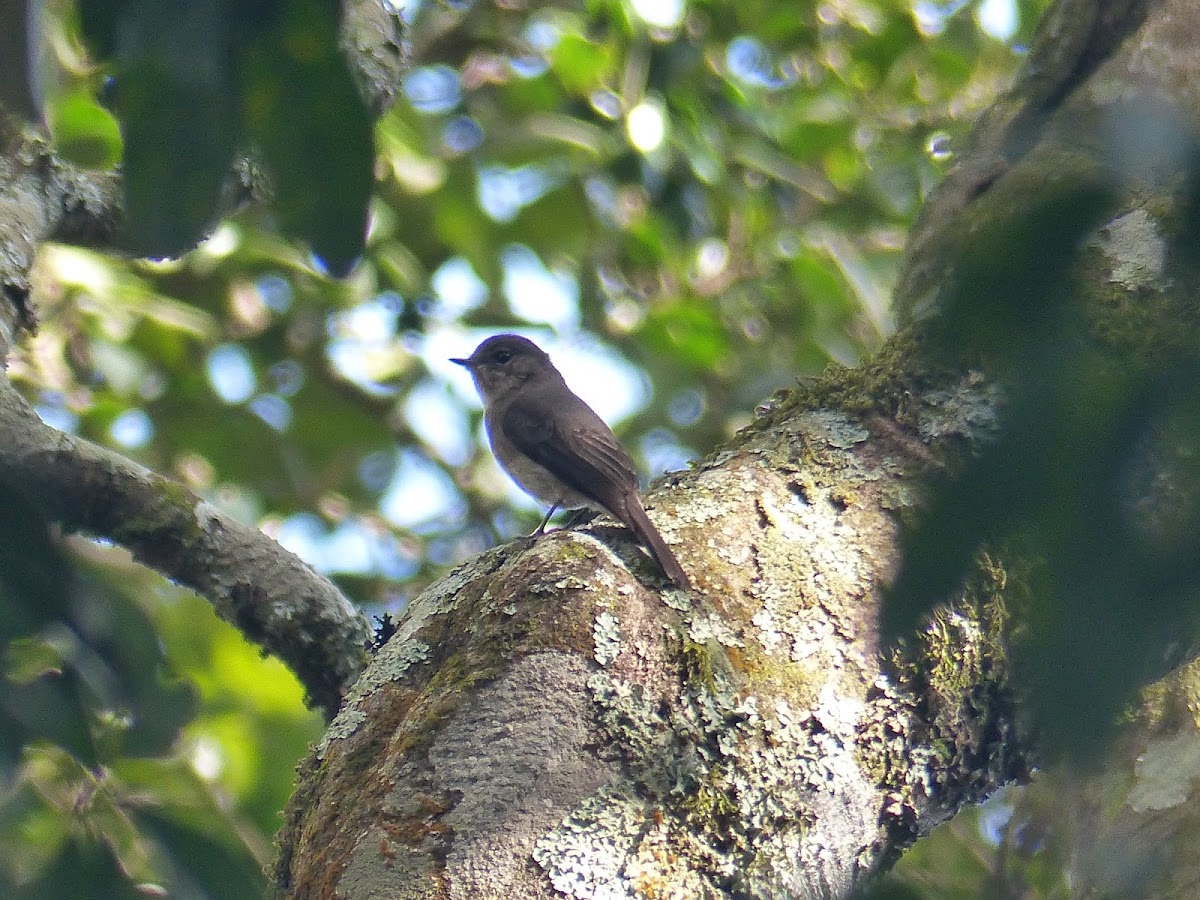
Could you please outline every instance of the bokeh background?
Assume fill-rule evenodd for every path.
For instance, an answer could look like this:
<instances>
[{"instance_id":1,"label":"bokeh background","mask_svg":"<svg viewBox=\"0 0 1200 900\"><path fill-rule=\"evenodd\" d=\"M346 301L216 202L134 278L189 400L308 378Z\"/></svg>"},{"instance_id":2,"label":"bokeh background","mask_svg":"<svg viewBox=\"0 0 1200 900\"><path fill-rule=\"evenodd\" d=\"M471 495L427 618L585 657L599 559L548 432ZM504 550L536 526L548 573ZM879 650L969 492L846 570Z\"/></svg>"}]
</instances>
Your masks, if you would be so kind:
<instances>
[{"instance_id":1,"label":"bokeh background","mask_svg":"<svg viewBox=\"0 0 1200 900\"><path fill-rule=\"evenodd\" d=\"M856 364L895 328L889 304L907 229L977 113L1001 92L1023 55L1045 0L803 0L590 0L574 3L424 1L403 4L412 63L399 100L375 125L375 182L365 254L345 280L327 278L321 258L281 236L270 207L256 206L218 224L196 249L175 260L133 260L71 246L45 246L34 276L40 327L12 356L8 372L49 424L109 446L183 484L297 552L372 614L400 613L409 598L457 563L535 526L540 510L500 473L483 445L478 402L466 373L448 362L496 331L519 331L547 348L574 388L616 429L646 476L684 467L742 428L774 393L835 363ZM205 603L134 564L121 549L74 537L46 543L38 576L0 598L24 624L9 637L5 730L0 730L0 893L11 897L138 896L168 885L173 897L254 897L298 760L322 728L288 673L211 615ZM46 3L38 71L52 133L65 156L106 165L121 156L120 135L104 111L112 74L85 49L74 4ZM1005 804L956 825L965 854L986 873L1013 815ZM35 689L53 671L72 673L47 699ZM62 728L45 725L50 701ZM63 886L65 864L80 887Z\"/></svg>"}]
</instances>

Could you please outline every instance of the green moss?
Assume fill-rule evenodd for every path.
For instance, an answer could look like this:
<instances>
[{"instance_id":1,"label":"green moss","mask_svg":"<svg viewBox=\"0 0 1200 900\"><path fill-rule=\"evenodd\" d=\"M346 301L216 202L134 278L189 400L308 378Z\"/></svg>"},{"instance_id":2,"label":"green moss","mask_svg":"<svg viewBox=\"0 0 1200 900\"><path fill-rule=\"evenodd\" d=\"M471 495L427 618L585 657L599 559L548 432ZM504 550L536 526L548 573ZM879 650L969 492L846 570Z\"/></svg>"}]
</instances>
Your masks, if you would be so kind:
<instances>
[{"instance_id":1,"label":"green moss","mask_svg":"<svg viewBox=\"0 0 1200 900\"><path fill-rule=\"evenodd\" d=\"M1155 681L1142 690L1138 707L1128 717L1141 723L1145 732L1173 733L1188 725L1200 729L1200 660L1194 660L1178 668L1165 678Z\"/></svg>"},{"instance_id":2,"label":"green moss","mask_svg":"<svg viewBox=\"0 0 1200 900\"><path fill-rule=\"evenodd\" d=\"M903 425L915 422L915 411L910 411L910 400L936 384L944 384L961 378L961 366L952 366L952 360L935 362L929 352L930 342L924 325L917 325L901 331L889 338L877 352L857 366L830 365L819 377L805 380L792 389L778 391L754 422L728 441L714 449L709 457L744 446L746 435L770 430L786 423L799 411L820 410L837 410L858 419L875 414L894 419Z\"/></svg>"},{"instance_id":3,"label":"green moss","mask_svg":"<svg viewBox=\"0 0 1200 900\"><path fill-rule=\"evenodd\" d=\"M853 368L837 365L831 366L818 378L803 385L797 390L794 405L807 409L828 408L859 415L878 414L903 420L906 400L920 393L935 379L944 379L951 375L950 370L933 364L926 356L927 339L918 325L893 335L869 360Z\"/></svg>"},{"instance_id":4,"label":"green moss","mask_svg":"<svg viewBox=\"0 0 1200 900\"><path fill-rule=\"evenodd\" d=\"M739 815L738 807L729 794L729 785L722 766L713 766L708 772L706 780L700 783L694 792L682 800L680 806L688 822L699 832L713 834L723 833L729 821Z\"/></svg>"},{"instance_id":5,"label":"green moss","mask_svg":"<svg viewBox=\"0 0 1200 900\"><path fill-rule=\"evenodd\" d=\"M482 681L493 679L499 660L498 658L487 666L480 657L485 654L477 653L478 647L472 647L470 652L455 653L446 658L433 668L433 675L425 689L426 696L447 695L457 697Z\"/></svg>"},{"instance_id":6,"label":"green moss","mask_svg":"<svg viewBox=\"0 0 1200 900\"><path fill-rule=\"evenodd\" d=\"M1031 593L1039 589L1039 565L1027 548L1013 540L989 553L981 553L956 604L939 609L911 646L893 650L888 661L893 688L873 702L874 713L857 748L856 759L873 780L893 793L890 826L903 834L911 811L920 808L919 796L931 790L925 779L933 775L936 789L947 797L976 797L981 789L1021 776L1030 770L1025 739L1011 728L1016 716L1010 665L1013 617L1009 610L1032 602Z\"/></svg>"},{"instance_id":7,"label":"green moss","mask_svg":"<svg viewBox=\"0 0 1200 900\"><path fill-rule=\"evenodd\" d=\"M200 500L193 492L175 480L155 475L153 486L156 492L163 498L179 509L192 510Z\"/></svg>"},{"instance_id":8,"label":"green moss","mask_svg":"<svg viewBox=\"0 0 1200 900\"><path fill-rule=\"evenodd\" d=\"M576 540L561 540L554 542L554 549L556 557L564 562L589 562L595 557L595 550L582 541Z\"/></svg>"},{"instance_id":9,"label":"green moss","mask_svg":"<svg viewBox=\"0 0 1200 900\"><path fill-rule=\"evenodd\" d=\"M686 682L698 690L712 690L716 687L715 674L716 670L710 648L707 644L697 643L685 637L682 642L680 653L680 659L684 670Z\"/></svg>"},{"instance_id":10,"label":"green moss","mask_svg":"<svg viewBox=\"0 0 1200 900\"><path fill-rule=\"evenodd\" d=\"M148 502L131 502L124 504L124 508L111 517L111 535L116 541L138 544L147 537L166 532L182 537L185 543L199 537L203 528L195 517L195 507L201 501L189 490L174 480L154 475L144 489L149 497Z\"/></svg>"},{"instance_id":11,"label":"green moss","mask_svg":"<svg viewBox=\"0 0 1200 900\"><path fill-rule=\"evenodd\" d=\"M1010 563L1000 561L999 557L983 552L980 556L978 568L967 583L966 598L977 610L982 625L985 645L993 664L1006 669L1008 634L1011 620L1007 598L1010 592L1020 591L1023 595L1033 588L1028 576L1013 576L1010 571Z\"/></svg>"}]
</instances>

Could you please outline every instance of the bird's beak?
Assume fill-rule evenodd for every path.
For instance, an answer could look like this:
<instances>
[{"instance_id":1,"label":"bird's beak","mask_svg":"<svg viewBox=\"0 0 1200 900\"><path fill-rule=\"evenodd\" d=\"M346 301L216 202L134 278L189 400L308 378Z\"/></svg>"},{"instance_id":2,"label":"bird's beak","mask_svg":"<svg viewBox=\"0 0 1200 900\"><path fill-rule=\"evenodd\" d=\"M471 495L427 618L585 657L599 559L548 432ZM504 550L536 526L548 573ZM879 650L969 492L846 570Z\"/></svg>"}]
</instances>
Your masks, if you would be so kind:
<instances>
[{"instance_id":1,"label":"bird's beak","mask_svg":"<svg viewBox=\"0 0 1200 900\"><path fill-rule=\"evenodd\" d=\"M457 358L450 358L449 361L464 367L471 368L471 362L469 359Z\"/></svg>"}]
</instances>

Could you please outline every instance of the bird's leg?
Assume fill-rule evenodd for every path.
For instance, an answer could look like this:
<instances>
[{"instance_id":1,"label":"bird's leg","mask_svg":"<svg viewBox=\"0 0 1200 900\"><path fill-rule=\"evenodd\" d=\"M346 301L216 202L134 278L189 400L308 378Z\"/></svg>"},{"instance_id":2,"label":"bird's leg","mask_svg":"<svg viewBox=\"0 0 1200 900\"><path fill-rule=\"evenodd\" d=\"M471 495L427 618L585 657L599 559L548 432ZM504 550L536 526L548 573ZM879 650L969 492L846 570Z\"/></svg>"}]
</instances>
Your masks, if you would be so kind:
<instances>
[{"instance_id":1,"label":"bird's leg","mask_svg":"<svg viewBox=\"0 0 1200 900\"><path fill-rule=\"evenodd\" d=\"M549 509L538 528L532 533L531 537L536 537L544 534L547 525L551 517L558 507L557 504L553 504Z\"/></svg>"}]
</instances>

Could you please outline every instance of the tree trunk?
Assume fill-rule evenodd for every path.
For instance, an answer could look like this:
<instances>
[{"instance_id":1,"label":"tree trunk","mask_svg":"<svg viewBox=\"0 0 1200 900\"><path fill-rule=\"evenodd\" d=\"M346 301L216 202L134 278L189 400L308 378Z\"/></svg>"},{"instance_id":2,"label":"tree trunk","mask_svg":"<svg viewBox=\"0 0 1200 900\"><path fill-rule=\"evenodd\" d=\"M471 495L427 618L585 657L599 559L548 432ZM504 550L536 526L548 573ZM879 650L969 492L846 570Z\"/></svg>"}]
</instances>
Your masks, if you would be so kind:
<instances>
[{"instance_id":1,"label":"tree trunk","mask_svg":"<svg viewBox=\"0 0 1200 900\"><path fill-rule=\"evenodd\" d=\"M687 474L672 476L649 495L649 512L696 585L692 594L666 589L652 562L608 519L489 551L415 600L304 767L282 834L276 881L281 895L295 898L842 897L935 825L1004 783L1028 778L1038 747L1023 729L1010 685L1005 608L1024 560L984 555L953 606L945 608L896 655L878 637L881 593L899 567L899 522L916 514L928 478L998 440L1003 394L991 378L960 362L934 363L924 328L911 325L864 367L835 371L763 409L754 424ZM1151 354L1183 329L1194 335L1200 279L1178 248L1196 236L1177 226L1193 200L1180 184L1200 123L1200 17L1190 0L1065 0L1048 11L1023 73L987 116L915 227L896 305L911 320L936 316L965 244L995 221L1011 221L1054 187L1101 172L1120 207L1062 267L1076 271L1096 340L1114 353ZM1188 896L1189 795L1198 744L1187 670L1161 683L1100 774L1061 790L1089 820L1076 858L1078 884L1120 888L1113 869L1128 873L1150 860L1163 877L1144 896ZM1109 851L1121 840L1120 866Z\"/></svg>"}]
</instances>

